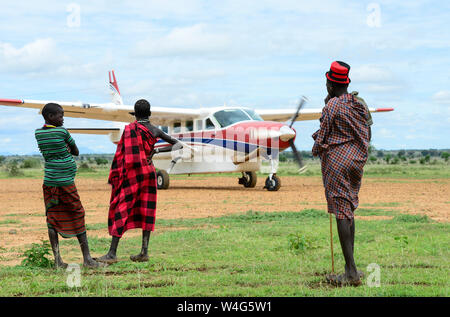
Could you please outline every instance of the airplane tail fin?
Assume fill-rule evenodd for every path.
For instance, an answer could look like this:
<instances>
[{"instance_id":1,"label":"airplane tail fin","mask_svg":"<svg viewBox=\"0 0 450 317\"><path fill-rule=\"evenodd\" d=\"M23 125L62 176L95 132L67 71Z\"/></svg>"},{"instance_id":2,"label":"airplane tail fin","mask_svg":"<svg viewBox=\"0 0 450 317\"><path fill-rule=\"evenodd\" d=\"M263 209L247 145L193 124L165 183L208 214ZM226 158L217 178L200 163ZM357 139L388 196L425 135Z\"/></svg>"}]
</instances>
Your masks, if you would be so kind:
<instances>
[{"instance_id":1,"label":"airplane tail fin","mask_svg":"<svg viewBox=\"0 0 450 317\"><path fill-rule=\"evenodd\" d=\"M114 70L108 72L109 76L109 81L111 92L111 98L113 103L117 105L123 105L123 101L121 96L115 75Z\"/></svg>"}]
</instances>

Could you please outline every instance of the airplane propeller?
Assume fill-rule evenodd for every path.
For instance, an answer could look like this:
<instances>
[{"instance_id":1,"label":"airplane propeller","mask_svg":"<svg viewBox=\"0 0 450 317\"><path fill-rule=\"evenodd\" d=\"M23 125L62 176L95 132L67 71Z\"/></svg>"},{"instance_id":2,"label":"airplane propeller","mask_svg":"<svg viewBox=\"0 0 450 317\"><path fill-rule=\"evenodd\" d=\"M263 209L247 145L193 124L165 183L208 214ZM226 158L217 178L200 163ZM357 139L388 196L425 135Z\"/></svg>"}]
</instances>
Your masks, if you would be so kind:
<instances>
[{"instance_id":1,"label":"airplane propeller","mask_svg":"<svg viewBox=\"0 0 450 317\"><path fill-rule=\"evenodd\" d=\"M288 141L293 152L295 161L298 163L299 167L299 173L304 173L302 172L306 171L307 167L303 162L301 155L297 150L294 143L294 139L291 139ZM300 101L296 112L292 118L289 126L291 129L294 122L295 122L299 115L301 109L307 100L308 99L304 96L303 95Z\"/></svg>"}]
</instances>

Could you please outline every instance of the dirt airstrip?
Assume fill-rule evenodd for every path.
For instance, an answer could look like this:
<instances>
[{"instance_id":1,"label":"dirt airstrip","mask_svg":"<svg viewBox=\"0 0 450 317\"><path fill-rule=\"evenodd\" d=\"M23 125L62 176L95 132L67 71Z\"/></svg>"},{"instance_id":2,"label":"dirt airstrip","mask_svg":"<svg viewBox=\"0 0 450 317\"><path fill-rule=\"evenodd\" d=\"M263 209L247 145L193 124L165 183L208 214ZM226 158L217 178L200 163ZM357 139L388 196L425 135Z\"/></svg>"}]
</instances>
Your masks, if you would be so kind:
<instances>
[{"instance_id":1,"label":"dirt airstrip","mask_svg":"<svg viewBox=\"0 0 450 317\"><path fill-rule=\"evenodd\" d=\"M326 206L322 182L320 177L295 177L289 176L281 177L282 187L278 192L269 192L263 189L264 179L259 177L256 188L244 188L236 182L238 177L218 176L172 178L169 190L158 190L157 219L192 218L214 217L234 213L244 213L250 210L266 212L289 211L300 212L305 209L315 208L326 211ZM0 179L0 265L15 265L21 262L20 254L32 243L48 240L45 218L41 179ZM392 210L410 214L422 214L440 222L448 222L450 218L450 179L421 180L413 179L396 179L364 178L360 194L360 208ZM96 229L95 224L106 223L110 196L110 186L102 179L77 178L76 182L82 202L86 211L86 223L94 228L88 232L88 237L108 237L107 229ZM388 216L365 216L363 211L355 213L360 220L384 219ZM136 236L142 233L138 230L132 230L126 235Z\"/></svg>"}]
</instances>

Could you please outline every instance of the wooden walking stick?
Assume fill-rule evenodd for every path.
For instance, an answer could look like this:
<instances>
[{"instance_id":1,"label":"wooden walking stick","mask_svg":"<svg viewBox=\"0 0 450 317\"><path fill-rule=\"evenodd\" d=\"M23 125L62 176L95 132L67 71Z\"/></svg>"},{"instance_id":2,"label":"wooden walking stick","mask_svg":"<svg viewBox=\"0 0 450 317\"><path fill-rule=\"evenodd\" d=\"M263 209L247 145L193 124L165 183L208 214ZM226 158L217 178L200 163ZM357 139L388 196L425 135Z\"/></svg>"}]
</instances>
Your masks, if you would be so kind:
<instances>
[{"instance_id":1,"label":"wooden walking stick","mask_svg":"<svg viewBox=\"0 0 450 317\"><path fill-rule=\"evenodd\" d=\"M330 234L331 250L332 267L332 272L334 275L334 258L333 245L333 241L332 224L332 217L331 213L329 213L330 225Z\"/></svg>"}]
</instances>

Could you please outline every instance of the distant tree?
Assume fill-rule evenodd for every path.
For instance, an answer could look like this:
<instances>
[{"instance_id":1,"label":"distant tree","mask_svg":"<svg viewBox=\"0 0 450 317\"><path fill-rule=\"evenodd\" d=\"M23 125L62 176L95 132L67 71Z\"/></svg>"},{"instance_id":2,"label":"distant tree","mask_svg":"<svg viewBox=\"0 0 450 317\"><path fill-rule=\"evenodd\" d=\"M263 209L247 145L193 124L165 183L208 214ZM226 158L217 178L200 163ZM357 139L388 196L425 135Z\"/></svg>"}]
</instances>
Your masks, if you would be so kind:
<instances>
[{"instance_id":1,"label":"distant tree","mask_svg":"<svg viewBox=\"0 0 450 317\"><path fill-rule=\"evenodd\" d=\"M441 155L442 158L447 162L449 158L450 154L447 152L442 152Z\"/></svg>"},{"instance_id":2,"label":"distant tree","mask_svg":"<svg viewBox=\"0 0 450 317\"><path fill-rule=\"evenodd\" d=\"M371 144L370 143L368 150L369 155L375 152L376 150L375 146L374 146Z\"/></svg>"},{"instance_id":3,"label":"distant tree","mask_svg":"<svg viewBox=\"0 0 450 317\"><path fill-rule=\"evenodd\" d=\"M378 159L374 156L370 156L369 159L369 160L371 163L375 163L377 160Z\"/></svg>"},{"instance_id":4,"label":"distant tree","mask_svg":"<svg viewBox=\"0 0 450 317\"><path fill-rule=\"evenodd\" d=\"M429 155L429 151L427 150L422 150L421 153L423 157L424 155L424 157L428 155Z\"/></svg>"},{"instance_id":5,"label":"distant tree","mask_svg":"<svg viewBox=\"0 0 450 317\"><path fill-rule=\"evenodd\" d=\"M95 160L96 164L99 165L104 165L108 164L108 160L104 158L98 157L96 157Z\"/></svg>"},{"instance_id":6,"label":"distant tree","mask_svg":"<svg viewBox=\"0 0 450 317\"><path fill-rule=\"evenodd\" d=\"M0 154L0 165L2 165L6 159L6 157L5 156L1 156Z\"/></svg>"},{"instance_id":7,"label":"distant tree","mask_svg":"<svg viewBox=\"0 0 450 317\"><path fill-rule=\"evenodd\" d=\"M389 164L390 160L391 160L392 156L391 154L387 154L384 158L387 164Z\"/></svg>"},{"instance_id":8,"label":"distant tree","mask_svg":"<svg viewBox=\"0 0 450 317\"><path fill-rule=\"evenodd\" d=\"M18 176L24 174L19 170L18 160L14 159L15 160L12 160L8 163L6 168L9 175L10 176Z\"/></svg>"},{"instance_id":9,"label":"distant tree","mask_svg":"<svg viewBox=\"0 0 450 317\"><path fill-rule=\"evenodd\" d=\"M377 153L377 157L379 158L383 158L384 156L384 152L380 150L378 150Z\"/></svg>"},{"instance_id":10,"label":"distant tree","mask_svg":"<svg viewBox=\"0 0 450 317\"><path fill-rule=\"evenodd\" d=\"M405 150L401 150L397 152L397 155L399 158L406 155L406 151Z\"/></svg>"},{"instance_id":11,"label":"distant tree","mask_svg":"<svg viewBox=\"0 0 450 317\"><path fill-rule=\"evenodd\" d=\"M438 150L434 149L430 149L429 152L430 156L433 157L440 156L440 152Z\"/></svg>"},{"instance_id":12,"label":"distant tree","mask_svg":"<svg viewBox=\"0 0 450 317\"><path fill-rule=\"evenodd\" d=\"M415 153L415 151L409 151L407 152L409 157L414 157Z\"/></svg>"},{"instance_id":13,"label":"distant tree","mask_svg":"<svg viewBox=\"0 0 450 317\"><path fill-rule=\"evenodd\" d=\"M22 163L21 169L22 168L37 168L41 166L41 164L40 159L36 158L26 158Z\"/></svg>"}]
</instances>

